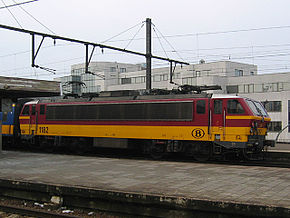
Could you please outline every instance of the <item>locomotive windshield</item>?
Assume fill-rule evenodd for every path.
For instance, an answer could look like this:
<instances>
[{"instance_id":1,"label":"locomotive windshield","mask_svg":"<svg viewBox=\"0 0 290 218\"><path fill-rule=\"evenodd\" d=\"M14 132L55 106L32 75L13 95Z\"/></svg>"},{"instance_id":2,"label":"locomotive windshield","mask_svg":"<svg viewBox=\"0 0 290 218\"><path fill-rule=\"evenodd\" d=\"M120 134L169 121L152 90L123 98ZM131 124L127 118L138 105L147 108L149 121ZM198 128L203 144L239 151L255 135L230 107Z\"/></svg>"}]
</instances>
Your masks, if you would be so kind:
<instances>
[{"instance_id":1,"label":"locomotive windshield","mask_svg":"<svg viewBox=\"0 0 290 218\"><path fill-rule=\"evenodd\" d=\"M264 116L268 117L268 115L265 109L261 103L256 101L254 101L250 99L246 99L246 101L249 106L254 114L258 116Z\"/></svg>"}]
</instances>

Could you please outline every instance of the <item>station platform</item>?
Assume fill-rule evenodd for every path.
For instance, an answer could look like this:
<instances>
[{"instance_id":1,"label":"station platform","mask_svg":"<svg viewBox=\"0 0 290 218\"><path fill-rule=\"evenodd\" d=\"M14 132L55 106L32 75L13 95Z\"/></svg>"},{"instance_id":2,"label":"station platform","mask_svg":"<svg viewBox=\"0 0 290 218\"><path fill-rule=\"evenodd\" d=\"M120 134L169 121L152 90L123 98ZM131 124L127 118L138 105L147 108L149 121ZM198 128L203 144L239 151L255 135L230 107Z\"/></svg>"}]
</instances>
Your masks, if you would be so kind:
<instances>
[{"instance_id":1,"label":"station platform","mask_svg":"<svg viewBox=\"0 0 290 218\"><path fill-rule=\"evenodd\" d=\"M0 155L0 194L9 196L17 189L28 192L47 192L50 196L71 196L62 200L70 203L77 202L77 197L83 197L89 199L86 207L96 207L103 210L113 209L101 204L101 200L117 202L119 210L134 210L137 204L142 205L143 209L142 215L156 215L157 207L167 211L160 212L159 216L176 217L181 214L187 215L196 211L206 211L215 213L234 214L243 216L276 217L290 217L290 168L284 168L228 165L196 163L122 159L46 154L3 151ZM125 203L134 205L129 209L125 209ZM43 196L43 201L47 199Z\"/></svg>"}]
</instances>

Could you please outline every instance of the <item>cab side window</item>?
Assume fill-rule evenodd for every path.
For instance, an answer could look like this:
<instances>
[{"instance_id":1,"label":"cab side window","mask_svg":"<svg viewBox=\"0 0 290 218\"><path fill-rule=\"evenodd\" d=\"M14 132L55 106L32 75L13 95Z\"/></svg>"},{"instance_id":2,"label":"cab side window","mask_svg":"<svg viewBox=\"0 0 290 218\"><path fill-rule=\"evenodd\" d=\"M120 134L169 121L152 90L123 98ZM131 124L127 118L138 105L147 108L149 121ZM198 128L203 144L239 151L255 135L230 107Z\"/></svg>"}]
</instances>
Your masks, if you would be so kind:
<instances>
[{"instance_id":1,"label":"cab side window","mask_svg":"<svg viewBox=\"0 0 290 218\"><path fill-rule=\"evenodd\" d=\"M227 105L227 113L232 114L241 114L245 113L245 112L242 106L238 100L234 99L230 100L228 100Z\"/></svg>"},{"instance_id":2,"label":"cab side window","mask_svg":"<svg viewBox=\"0 0 290 218\"><path fill-rule=\"evenodd\" d=\"M36 114L36 105L32 105L32 110L31 114L34 115Z\"/></svg>"},{"instance_id":3,"label":"cab side window","mask_svg":"<svg viewBox=\"0 0 290 218\"><path fill-rule=\"evenodd\" d=\"M22 115L29 115L29 105L26 105L23 110L22 113Z\"/></svg>"},{"instance_id":4,"label":"cab side window","mask_svg":"<svg viewBox=\"0 0 290 218\"><path fill-rule=\"evenodd\" d=\"M206 110L206 104L205 100L198 100L196 106L196 110L197 114L204 114Z\"/></svg>"},{"instance_id":5,"label":"cab side window","mask_svg":"<svg viewBox=\"0 0 290 218\"><path fill-rule=\"evenodd\" d=\"M2 116L2 122L7 122L8 118L8 113L7 112L3 112L2 114L3 118Z\"/></svg>"},{"instance_id":6,"label":"cab side window","mask_svg":"<svg viewBox=\"0 0 290 218\"><path fill-rule=\"evenodd\" d=\"M214 114L221 114L222 112L222 100L214 100Z\"/></svg>"},{"instance_id":7,"label":"cab side window","mask_svg":"<svg viewBox=\"0 0 290 218\"><path fill-rule=\"evenodd\" d=\"M45 105L43 104L44 105L40 105L40 115L44 115L45 113Z\"/></svg>"}]
</instances>

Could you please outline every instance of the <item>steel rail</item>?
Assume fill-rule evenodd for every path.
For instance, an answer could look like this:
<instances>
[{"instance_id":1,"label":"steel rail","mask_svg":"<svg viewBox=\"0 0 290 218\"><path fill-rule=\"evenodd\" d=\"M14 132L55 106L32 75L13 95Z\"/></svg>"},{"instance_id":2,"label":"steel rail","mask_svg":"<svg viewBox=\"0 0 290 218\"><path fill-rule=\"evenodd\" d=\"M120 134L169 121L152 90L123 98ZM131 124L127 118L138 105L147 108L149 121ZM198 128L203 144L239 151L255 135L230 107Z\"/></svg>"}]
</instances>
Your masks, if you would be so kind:
<instances>
[{"instance_id":1,"label":"steel rail","mask_svg":"<svg viewBox=\"0 0 290 218\"><path fill-rule=\"evenodd\" d=\"M4 211L3 212L16 214L28 216L38 217L49 218L80 218L80 216L76 216L67 214L61 214L53 212L36 209L19 207L20 206L4 205L0 204L0 211Z\"/></svg>"}]
</instances>

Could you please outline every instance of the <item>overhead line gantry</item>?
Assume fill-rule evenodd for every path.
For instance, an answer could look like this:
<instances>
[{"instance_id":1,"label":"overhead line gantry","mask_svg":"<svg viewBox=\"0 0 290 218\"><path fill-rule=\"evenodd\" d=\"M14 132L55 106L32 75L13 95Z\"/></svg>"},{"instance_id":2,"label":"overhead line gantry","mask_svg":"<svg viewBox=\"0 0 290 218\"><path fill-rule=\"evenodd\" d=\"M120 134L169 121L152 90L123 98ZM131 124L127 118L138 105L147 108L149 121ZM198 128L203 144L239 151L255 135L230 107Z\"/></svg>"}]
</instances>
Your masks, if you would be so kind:
<instances>
[{"instance_id":1,"label":"overhead line gantry","mask_svg":"<svg viewBox=\"0 0 290 218\"><path fill-rule=\"evenodd\" d=\"M89 64L91 60L95 47L98 47L102 49L108 49L131 54L145 57L147 65L146 74L146 89L149 90L151 89L151 60L152 58L170 62L170 78L172 83L172 79L173 71L172 64L190 65L189 63L168 58L157 56L151 54L151 44L151 34L152 33L148 34L149 28L151 28L151 19L147 18L146 20L147 24L147 38L150 37L147 41L147 45L146 54L139 52L134 51L120 48L106 45L92 42L75 39L56 35L43 33L14 27L0 24L0 28L14 31L29 34L31 35L32 43L32 59L31 66L34 67L39 68L55 73L54 70L36 65L35 62L38 53L45 38L50 38L54 40L61 40L81 44L85 45L85 73L89 73ZM41 36L42 38L40 44L35 52L35 36ZM89 53L89 46L93 47L90 56ZM150 42L148 43L149 39Z\"/></svg>"}]
</instances>

